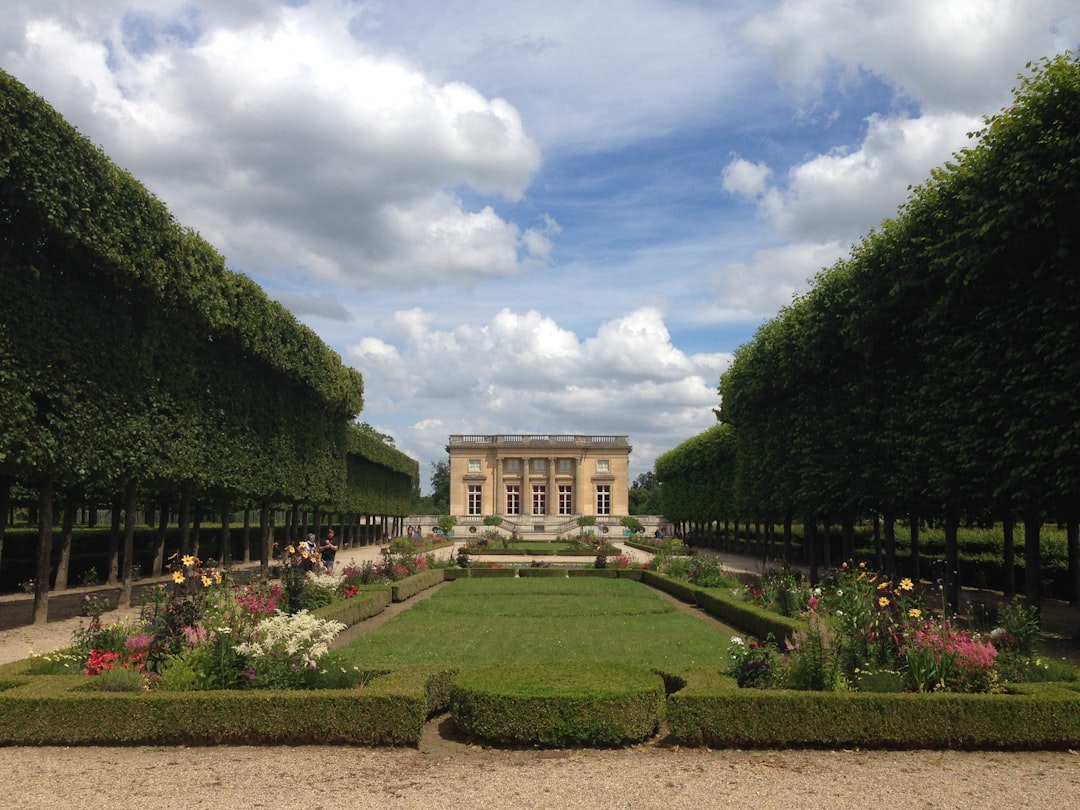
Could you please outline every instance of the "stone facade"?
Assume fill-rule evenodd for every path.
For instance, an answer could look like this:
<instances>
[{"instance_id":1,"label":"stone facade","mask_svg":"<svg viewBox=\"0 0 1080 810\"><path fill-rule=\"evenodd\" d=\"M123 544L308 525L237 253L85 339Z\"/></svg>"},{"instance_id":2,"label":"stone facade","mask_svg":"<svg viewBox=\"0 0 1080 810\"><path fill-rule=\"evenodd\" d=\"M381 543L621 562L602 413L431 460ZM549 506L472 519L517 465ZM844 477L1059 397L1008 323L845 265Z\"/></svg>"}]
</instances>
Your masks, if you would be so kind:
<instances>
[{"instance_id":1,"label":"stone facade","mask_svg":"<svg viewBox=\"0 0 1080 810\"><path fill-rule=\"evenodd\" d=\"M574 521L578 516L595 516L601 521L628 515L629 463L630 445L627 436L527 435L451 435L448 444L450 483L450 514L471 523L490 515L497 515L512 523Z\"/></svg>"}]
</instances>

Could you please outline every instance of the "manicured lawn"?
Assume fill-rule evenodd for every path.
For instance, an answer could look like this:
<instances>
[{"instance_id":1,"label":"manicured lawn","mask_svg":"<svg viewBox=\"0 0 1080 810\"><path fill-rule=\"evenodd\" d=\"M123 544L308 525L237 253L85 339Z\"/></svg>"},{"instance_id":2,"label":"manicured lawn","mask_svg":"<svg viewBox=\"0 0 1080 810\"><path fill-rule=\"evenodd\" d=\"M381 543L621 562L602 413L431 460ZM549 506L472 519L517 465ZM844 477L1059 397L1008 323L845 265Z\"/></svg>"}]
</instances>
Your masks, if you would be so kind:
<instances>
[{"instance_id":1,"label":"manicured lawn","mask_svg":"<svg viewBox=\"0 0 1080 810\"><path fill-rule=\"evenodd\" d=\"M362 666L417 664L449 664L462 667L506 664L609 664L675 668L694 666L725 666L729 633L719 631L698 618L680 612L646 586L626 579L571 578L567 579L461 579L338 651L347 662Z\"/></svg>"}]
</instances>

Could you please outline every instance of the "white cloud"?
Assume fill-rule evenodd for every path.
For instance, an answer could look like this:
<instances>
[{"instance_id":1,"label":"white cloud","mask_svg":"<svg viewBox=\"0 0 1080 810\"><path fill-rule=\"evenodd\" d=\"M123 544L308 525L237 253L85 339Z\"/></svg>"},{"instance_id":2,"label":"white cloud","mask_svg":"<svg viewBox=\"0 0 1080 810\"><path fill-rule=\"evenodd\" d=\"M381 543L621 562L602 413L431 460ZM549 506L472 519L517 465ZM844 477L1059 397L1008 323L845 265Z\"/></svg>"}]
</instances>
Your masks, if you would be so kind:
<instances>
[{"instance_id":1,"label":"white cloud","mask_svg":"<svg viewBox=\"0 0 1080 810\"><path fill-rule=\"evenodd\" d=\"M869 71L930 111L946 111L977 115L993 111L1006 101L1015 76L1026 62L1076 47L1075 33L1080 23L1080 7L1072 0L906 0L899 2L848 0L785 0L752 20L745 29L746 37L771 55L776 73L785 83L819 95L831 73L838 69L852 79L862 70Z\"/></svg>"},{"instance_id":2,"label":"white cloud","mask_svg":"<svg viewBox=\"0 0 1080 810\"><path fill-rule=\"evenodd\" d=\"M25 41L0 41L8 68L37 88L96 141L108 143L108 154L164 198L181 221L198 229L234 262L264 275L280 269L359 286L407 286L430 280L467 284L483 276L515 274L547 264L556 227L521 228L485 204L470 211L455 188L511 202L520 200L541 163L539 147L527 134L518 111L504 99L489 99L462 81L434 82L406 61L363 48L348 34L349 5L318 1L305 7L285 8L202 30L191 41L159 35L184 19L181 7L142 23L145 35L159 34L148 51L127 49L123 31L25 13Z\"/></svg>"},{"instance_id":3,"label":"white cloud","mask_svg":"<svg viewBox=\"0 0 1080 810\"><path fill-rule=\"evenodd\" d=\"M734 158L724 169L722 173L722 185L725 190L738 197L753 200L763 194L766 189L768 180L772 173L772 169L763 163L755 163L739 158Z\"/></svg>"},{"instance_id":4,"label":"white cloud","mask_svg":"<svg viewBox=\"0 0 1080 810\"><path fill-rule=\"evenodd\" d=\"M790 169L784 187L772 186L761 195L761 210L782 233L789 238L853 242L887 218L895 216L898 206L909 196L909 187L924 182L934 167L942 165L957 151L970 143L967 134L979 126L979 119L961 115L924 116L919 118L890 118L874 115L869 119L866 136L857 149L838 148L829 154L819 155Z\"/></svg>"},{"instance_id":5,"label":"white cloud","mask_svg":"<svg viewBox=\"0 0 1080 810\"><path fill-rule=\"evenodd\" d=\"M520 313L504 308L484 324L464 324L441 330L433 313L416 310L396 312L390 324L375 326L394 338L363 337L347 347L344 359L364 373L367 391L393 392L393 396L369 396L364 417L376 425L389 422L393 411L440 414L435 422L426 417L392 431L400 447L415 447L423 459L442 459L447 433L564 432L631 435L631 441L668 449L714 423L717 379L730 361L729 354L686 355L674 346L659 310L644 307L600 325L595 335L584 340L537 311ZM651 469L653 457L643 452L633 456L635 470Z\"/></svg>"}]
</instances>

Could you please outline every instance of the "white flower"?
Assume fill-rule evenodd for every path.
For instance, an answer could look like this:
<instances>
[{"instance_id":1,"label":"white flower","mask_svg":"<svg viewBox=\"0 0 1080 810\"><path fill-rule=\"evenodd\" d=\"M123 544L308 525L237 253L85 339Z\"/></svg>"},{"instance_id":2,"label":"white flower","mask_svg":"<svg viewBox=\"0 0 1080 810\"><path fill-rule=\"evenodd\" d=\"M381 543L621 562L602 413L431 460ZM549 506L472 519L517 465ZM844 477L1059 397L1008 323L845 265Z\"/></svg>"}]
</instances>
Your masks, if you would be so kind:
<instances>
[{"instance_id":1,"label":"white flower","mask_svg":"<svg viewBox=\"0 0 1080 810\"><path fill-rule=\"evenodd\" d=\"M743 638L736 636L731 636L731 644L736 645L743 645L744 643Z\"/></svg>"}]
</instances>

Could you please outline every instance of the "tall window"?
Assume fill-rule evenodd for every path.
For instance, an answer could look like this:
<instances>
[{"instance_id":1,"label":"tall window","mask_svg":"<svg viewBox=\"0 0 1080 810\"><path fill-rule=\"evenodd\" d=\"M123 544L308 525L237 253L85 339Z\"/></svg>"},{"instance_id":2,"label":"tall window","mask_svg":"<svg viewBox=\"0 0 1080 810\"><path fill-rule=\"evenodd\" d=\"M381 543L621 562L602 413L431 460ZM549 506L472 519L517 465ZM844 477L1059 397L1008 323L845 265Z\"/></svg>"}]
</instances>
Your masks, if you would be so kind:
<instances>
[{"instance_id":1,"label":"tall window","mask_svg":"<svg viewBox=\"0 0 1080 810\"><path fill-rule=\"evenodd\" d=\"M606 474L610 473L610 464L609 460L601 459L596 461L596 469L597 473L602 474Z\"/></svg>"},{"instance_id":2,"label":"tall window","mask_svg":"<svg viewBox=\"0 0 1080 810\"><path fill-rule=\"evenodd\" d=\"M470 458L468 461L468 473L481 473L481 459L474 459Z\"/></svg>"},{"instance_id":3,"label":"tall window","mask_svg":"<svg viewBox=\"0 0 1080 810\"><path fill-rule=\"evenodd\" d=\"M533 506L532 514L536 515L541 515L546 514L546 487L542 485L535 485L532 492Z\"/></svg>"},{"instance_id":4,"label":"tall window","mask_svg":"<svg viewBox=\"0 0 1080 810\"><path fill-rule=\"evenodd\" d=\"M572 459L558 459L558 473L572 473Z\"/></svg>"},{"instance_id":5,"label":"tall window","mask_svg":"<svg viewBox=\"0 0 1080 810\"><path fill-rule=\"evenodd\" d=\"M520 472L520 459L514 458L505 460L505 472L507 473L516 474Z\"/></svg>"},{"instance_id":6,"label":"tall window","mask_svg":"<svg viewBox=\"0 0 1080 810\"><path fill-rule=\"evenodd\" d=\"M506 513L509 515L521 515L521 498L520 487L517 485L508 485L506 488Z\"/></svg>"},{"instance_id":7,"label":"tall window","mask_svg":"<svg viewBox=\"0 0 1080 810\"><path fill-rule=\"evenodd\" d=\"M601 485L597 487L597 508L596 510L598 515L611 515L611 489L609 485Z\"/></svg>"},{"instance_id":8,"label":"tall window","mask_svg":"<svg viewBox=\"0 0 1080 810\"><path fill-rule=\"evenodd\" d=\"M573 508L572 487L569 485L558 485L558 515L569 515L573 513Z\"/></svg>"},{"instance_id":9,"label":"tall window","mask_svg":"<svg viewBox=\"0 0 1080 810\"><path fill-rule=\"evenodd\" d=\"M537 459L533 459L531 463L531 471L534 473L544 473L546 470L546 460L541 458Z\"/></svg>"},{"instance_id":10,"label":"tall window","mask_svg":"<svg viewBox=\"0 0 1080 810\"><path fill-rule=\"evenodd\" d=\"M468 515L482 515L482 487L479 485L468 485Z\"/></svg>"}]
</instances>

